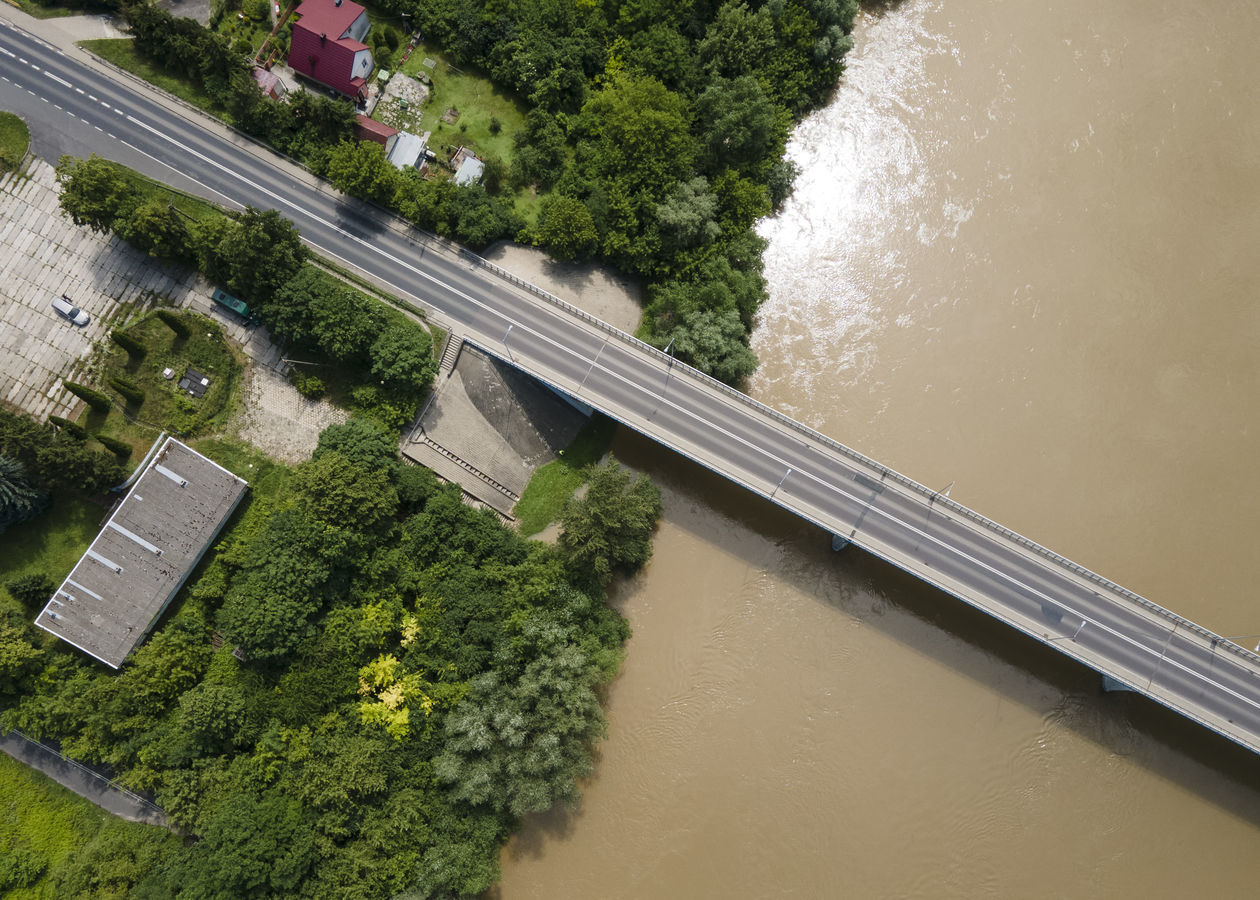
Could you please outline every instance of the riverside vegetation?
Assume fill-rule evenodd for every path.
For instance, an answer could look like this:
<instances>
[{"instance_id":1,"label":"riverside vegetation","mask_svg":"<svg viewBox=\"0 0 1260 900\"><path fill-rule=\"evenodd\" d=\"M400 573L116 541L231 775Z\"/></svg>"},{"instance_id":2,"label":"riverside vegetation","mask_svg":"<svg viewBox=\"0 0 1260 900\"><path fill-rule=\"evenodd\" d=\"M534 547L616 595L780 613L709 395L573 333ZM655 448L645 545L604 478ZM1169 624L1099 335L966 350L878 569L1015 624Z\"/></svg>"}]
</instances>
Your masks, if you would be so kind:
<instances>
[{"instance_id":1,"label":"riverside vegetation","mask_svg":"<svg viewBox=\"0 0 1260 900\"><path fill-rule=\"evenodd\" d=\"M312 460L290 469L256 456L228 460L254 483L251 498L170 614L120 672L109 671L28 624L54 582L42 572L11 583L1 613L0 726L59 743L67 755L107 769L129 787L153 792L174 823L197 837L181 847L119 831L72 856L73 872L108 869L119 895L154 898L466 896L482 891L498 878L498 848L523 814L577 799L575 780L591 772L590 746L605 730L598 691L617 671L628 626L603 600L611 576L645 561L660 505L656 487L609 462L595 470L587 497L566 507L559 547L526 541L486 511L467 507L456 486L441 485L429 470L400 463L393 434L368 418L326 428Z\"/></svg>"},{"instance_id":2,"label":"riverside vegetation","mask_svg":"<svg viewBox=\"0 0 1260 900\"><path fill-rule=\"evenodd\" d=\"M0 414L0 475L19 485L25 551L0 559L0 729L15 728L154 796L187 839L174 842L159 831L107 827L75 849L26 827L0 837L19 851L21 865L0 871L8 886L36 895L162 898L470 896L498 880L498 849L525 813L578 800L576 780L591 772L591 747L605 732L599 692L618 670L628 626L604 600L611 578L644 564L661 507L658 489L612 462L590 468L586 497L564 504L558 545L527 541L488 512L467 507L459 489L398 458L396 433L378 404L323 432L311 461L288 468L244 447L209 438L197 447L251 482L249 499L153 633L117 673L32 626L33 617L81 551L99 518L58 520L57 490L82 502L123 478L115 456L92 450L82 429L41 425L17 414ZM62 161L63 206L78 222L113 231L160 255L200 265L253 303L270 327L402 389L423 390L433 355L412 353L411 333L353 297L328 297L323 273L307 261L291 225L272 212L190 217L153 205L126 169L95 159ZM152 387L127 367L161 350L141 329L127 329L110 354L124 374L110 380L147 394ZM185 322L155 315L165 329Z\"/></svg>"},{"instance_id":3,"label":"riverside vegetation","mask_svg":"<svg viewBox=\"0 0 1260 900\"><path fill-rule=\"evenodd\" d=\"M548 0L382 0L375 9L410 21L455 64L484 74L522 104L524 125L512 135L510 159L490 156L484 185L463 186L394 169L377 144L354 142L351 104L294 91L282 102L262 97L249 75L249 58L228 37L143 3L124 7L139 56L192 83L218 114L300 160L344 192L384 205L423 227L477 247L512 235L536 243L560 259L600 259L645 279L648 299L640 336L725 381L738 384L757 367L747 337L766 292L761 260L764 244L752 227L787 196L795 172L782 155L792 122L828 97L841 73L859 0L614 0L601 4Z\"/></svg>"}]
</instances>

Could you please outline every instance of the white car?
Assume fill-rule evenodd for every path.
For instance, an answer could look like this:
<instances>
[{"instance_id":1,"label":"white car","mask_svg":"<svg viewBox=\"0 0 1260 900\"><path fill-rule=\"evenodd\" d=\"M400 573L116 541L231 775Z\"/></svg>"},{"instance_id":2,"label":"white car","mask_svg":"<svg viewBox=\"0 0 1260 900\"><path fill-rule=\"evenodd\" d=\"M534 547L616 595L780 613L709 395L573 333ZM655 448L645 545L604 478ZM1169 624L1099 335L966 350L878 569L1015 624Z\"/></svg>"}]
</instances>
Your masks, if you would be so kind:
<instances>
[{"instance_id":1,"label":"white car","mask_svg":"<svg viewBox=\"0 0 1260 900\"><path fill-rule=\"evenodd\" d=\"M56 313L77 326L87 326L90 321L90 316L74 305L66 295L52 299L52 307Z\"/></svg>"}]
</instances>

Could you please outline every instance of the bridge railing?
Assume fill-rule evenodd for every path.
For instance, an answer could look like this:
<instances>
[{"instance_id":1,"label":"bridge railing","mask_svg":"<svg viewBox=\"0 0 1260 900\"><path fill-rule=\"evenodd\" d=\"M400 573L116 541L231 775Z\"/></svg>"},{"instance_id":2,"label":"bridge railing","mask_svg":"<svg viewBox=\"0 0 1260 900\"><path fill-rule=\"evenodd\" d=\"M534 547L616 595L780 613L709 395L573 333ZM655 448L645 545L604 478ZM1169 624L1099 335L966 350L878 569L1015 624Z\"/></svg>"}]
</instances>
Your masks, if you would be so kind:
<instances>
[{"instance_id":1,"label":"bridge railing","mask_svg":"<svg viewBox=\"0 0 1260 900\"><path fill-rule=\"evenodd\" d=\"M811 428L684 363L676 361L659 349L594 316L541 288L516 276L499 266L469 251L464 251L463 255L500 277L629 345L672 365L675 369L792 430L802 434L889 480L947 507L956 513L1116 595L1192 632L1255 665L1260 666L1260 655L1185 618L1086 568L918 482Z\"/></svg>"}]
</instances>

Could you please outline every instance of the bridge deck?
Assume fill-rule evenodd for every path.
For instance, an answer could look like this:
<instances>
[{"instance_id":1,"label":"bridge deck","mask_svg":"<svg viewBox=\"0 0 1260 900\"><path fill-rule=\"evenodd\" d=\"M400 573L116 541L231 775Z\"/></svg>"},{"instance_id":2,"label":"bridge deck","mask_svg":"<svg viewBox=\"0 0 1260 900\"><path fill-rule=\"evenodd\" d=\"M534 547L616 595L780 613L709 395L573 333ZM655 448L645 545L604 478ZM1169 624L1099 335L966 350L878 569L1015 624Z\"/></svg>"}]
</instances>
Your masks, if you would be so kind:
<instances>
[{"instance_id":1,"label":"bridge deck","mask_svg":"<svg viewBox=\"0 0 1260 900\"><path fill-rule=\"evenodd\" d=\"M1260 753L1260 656L1121 587L950 499L678 362L486 262L481 265L598 330L653 364L645 380L643 366L618 365L609 345L587 343L580 351L588 364L565 372L548 362L542 344L514 329L507 342L489 340L483 348L589 403L636 430L1092 668L1247 747ZM646 382L636 390L630 381Z\"/></svg>"},{"instance_id":2,"label":"bridge deck","mask_svg":"<svg viewBox=\"0 0 1260 900\"><path fill-rule=\"evenodd\" d=\"M106 156L122 159L159 179L189 178L207 197L278 210L296 223L309 244L402 297L413 298L456 326L474 344L861 547L1248 748L1260 753L1260 657L1096 575L810 429L672 360L648 346L380 211L332 193L306 172L256 147L202 114L137 91L0 21L0 50L22 65L6 65L0 100L62 129Z\"/></svg>"}]
</instances>

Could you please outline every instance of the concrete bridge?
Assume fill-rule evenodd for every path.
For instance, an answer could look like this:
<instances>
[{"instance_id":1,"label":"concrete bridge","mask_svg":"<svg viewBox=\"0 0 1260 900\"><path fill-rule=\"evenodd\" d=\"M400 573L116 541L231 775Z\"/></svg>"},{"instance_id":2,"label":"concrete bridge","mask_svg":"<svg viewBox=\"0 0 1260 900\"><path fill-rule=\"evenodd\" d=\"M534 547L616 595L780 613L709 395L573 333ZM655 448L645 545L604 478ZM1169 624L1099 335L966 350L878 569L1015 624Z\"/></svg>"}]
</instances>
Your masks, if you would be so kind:
<instances>
[{"instance_id":1,"label":"concrete bridge","mask_svg":"<svg viewBox=\"0 0 1260 900\"><path fill-rule=\"evenodd\" d=\"M120 83L118 74L62 52L11 26L0 28L0 106L28 116L38 139L41 127L54 130L65 152L93 151L128 162L154 177L229 203L275 208L296 222L308 244L448 322L471 343L825 529L843 543L857 545L1103 674L1112 684L1137 691L1254 751L1260 751L1260 657L1138 596L859 453L707 377L469 254L375 210L339 196L302 170L218 123L142 85Z\"/></svg>"}]
</instances>

